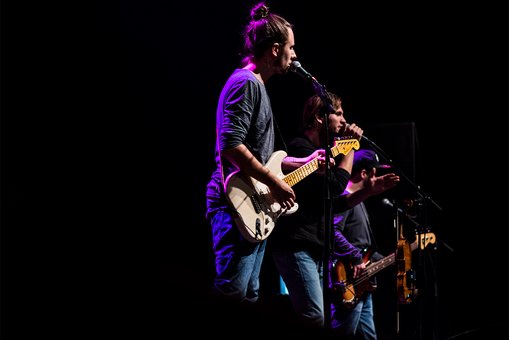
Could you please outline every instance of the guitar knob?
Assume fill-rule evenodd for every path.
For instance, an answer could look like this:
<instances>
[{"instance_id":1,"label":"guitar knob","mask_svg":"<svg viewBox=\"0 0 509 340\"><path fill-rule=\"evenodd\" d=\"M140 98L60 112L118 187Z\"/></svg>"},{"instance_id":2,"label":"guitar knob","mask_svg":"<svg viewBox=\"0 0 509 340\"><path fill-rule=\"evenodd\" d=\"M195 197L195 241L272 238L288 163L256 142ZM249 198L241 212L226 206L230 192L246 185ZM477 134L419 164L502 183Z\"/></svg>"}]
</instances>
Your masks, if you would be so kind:
<instances>
[{"instance_id":1,"label":"guitar knob","mask_svg":"<svg viewBox=\"0 0 509 340\"><path fill-rule=\"evenodd\" d=\"M258 239L258 236L261 236L260 223L260 218L256 218L255 225L255 238Z\"/></svg>"}]
</instances>

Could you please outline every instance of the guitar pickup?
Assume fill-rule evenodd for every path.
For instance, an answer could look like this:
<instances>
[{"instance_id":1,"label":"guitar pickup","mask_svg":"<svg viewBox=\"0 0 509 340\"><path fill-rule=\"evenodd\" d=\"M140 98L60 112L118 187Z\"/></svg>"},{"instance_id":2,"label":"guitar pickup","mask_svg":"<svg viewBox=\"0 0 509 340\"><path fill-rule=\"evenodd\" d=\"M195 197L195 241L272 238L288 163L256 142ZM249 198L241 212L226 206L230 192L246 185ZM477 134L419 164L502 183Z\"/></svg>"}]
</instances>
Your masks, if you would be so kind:
<instances>
[{"instance_id":1,"label":"guitar pickup","mask_svg":"<svg viewBox=\"0 0 509 340\"><path fill-rule=\"evenodd\" d=\"M251 195L250 198L251 201L256 213L258 213L257 214L261 212L261 206L259 201L258 200L257 196L253 195Z\"/></svg>"}]
</instances>

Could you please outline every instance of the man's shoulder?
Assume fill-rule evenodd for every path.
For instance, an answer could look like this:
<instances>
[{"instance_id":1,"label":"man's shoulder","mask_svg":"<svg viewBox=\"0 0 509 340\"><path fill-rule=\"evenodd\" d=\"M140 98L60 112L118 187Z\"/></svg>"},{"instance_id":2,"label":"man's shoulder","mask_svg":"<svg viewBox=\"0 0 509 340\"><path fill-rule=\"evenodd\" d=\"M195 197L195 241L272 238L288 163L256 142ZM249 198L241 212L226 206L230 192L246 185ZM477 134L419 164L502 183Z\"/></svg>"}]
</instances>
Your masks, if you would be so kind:
<instances>
[{"instance_id":1,"label":"man's shoulder","mask_svg":"<svg viewBox=\"0 0 509 340\"><path fill-rule=\"evenodd\" d=\"M256 82L256 78L253 73L247 70L243 69L239 68L241 69L235 69L231 74L229 78L230 83L231 82Z\"/></svg>"},{"instance_id":2,"label":"man's shoulder","mask_svg":"<svg viewBox=\"0 0 509 340\"><path fill-rule=\"evenodd\" d=\"M291 147L300 147L298 148L305 147L309 148L313 147L309 140L306 137L302 136L297 136L290 140L291 141L287 144Z\"/></svg>"}]
</instances>

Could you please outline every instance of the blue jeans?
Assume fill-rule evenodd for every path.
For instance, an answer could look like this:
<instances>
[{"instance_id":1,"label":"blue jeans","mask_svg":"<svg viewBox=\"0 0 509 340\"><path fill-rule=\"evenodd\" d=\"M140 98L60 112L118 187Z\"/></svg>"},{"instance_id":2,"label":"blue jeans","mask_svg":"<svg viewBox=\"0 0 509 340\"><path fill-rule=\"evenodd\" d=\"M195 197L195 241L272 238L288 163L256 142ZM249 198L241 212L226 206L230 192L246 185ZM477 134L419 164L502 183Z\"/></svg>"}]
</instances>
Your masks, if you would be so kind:
<instances>
[{"instance_id":1,"label":"blue jeans","mask_svg":"<svg viewBox=\"0 0 509 340\"><path fill-rule=\"evenodd\" d=\"M260 284L259 277L265 251L266 244L266 240L258 243L252 243L243 238L233 220L229 208L215 210L209 217L212 228L212 238L213 248L215 255L215 262L216 274L213 281L213 293L230 301L234 302L253 303L257 301L259 296L259 288Z\"/></svg>"},{"instance_id":2,"label":"blue jeans","mask_svg":"<svg viewBox=\"0 0 509 340\"><path fill-rule=\"evenodd\" d=\"M291 252L281 251L273 251L272 253L275 264L287 288L292 305L299 318L303 323L304 327L313 327L323 328L324 324L323 276L323 261L312 256L306 251Z\"/></svg>"},{"instance_id":3,"label":"blue jeans","mask_svg":"<svg viewBox=\"0 0 509 340\"><path fill-rule=\"evenodd\" d=\"M365 340L376 340L377 338L374 321L373 305L372 298L372 293L366 292L353 309L346 308L339 304L332 304L331 309L331 328L340 335L346 339L357 339L361 338Z\"/></svg>"}]
</instances>

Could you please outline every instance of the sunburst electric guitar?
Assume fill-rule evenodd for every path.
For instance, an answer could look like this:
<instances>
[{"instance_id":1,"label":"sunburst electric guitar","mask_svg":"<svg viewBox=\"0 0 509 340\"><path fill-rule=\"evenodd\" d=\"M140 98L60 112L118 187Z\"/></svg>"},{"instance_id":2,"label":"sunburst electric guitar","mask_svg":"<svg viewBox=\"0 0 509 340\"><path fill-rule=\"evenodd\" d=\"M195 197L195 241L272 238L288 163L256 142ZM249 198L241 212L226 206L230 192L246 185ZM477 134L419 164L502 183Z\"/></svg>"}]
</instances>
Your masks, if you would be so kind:
<instances>
[{"instance_id":1,"label":"sunburst electric guitar","mask_svg":"<svg viewBox=\"0 0 509 340\"><path fill-rule=\"evenodd\" d=\"M363 262L367 265L359 277L353 278L353 271L349 265L340 260L335 263L332 270L333 294L338 298L338 294L344 306L348 308L353 308L365 292L369 291L373 291L377 288L371 284L369 279L374 275L387 267L396 263L397 259L396 253L393 253L375 262L370 262L369 258L372 254L372 250L368 250L363 257ZM413 251L418 248L423 249L429 244L434 244L436 240L434 233L428 233L417 234L415 241L410 246L410 250Z\"/></svg>"},{"instance_id":2,"label":"sunburst electric guitar","mask_svg":"<svg viewBox=\"0 0 509 340\"><path fill-rule=\"evenodd\" d=\"M270 235L274 228L276 220L282 215L288 215L294 213L299 208L297 203L290 209L285 209L273 199L269 189L266 185L239 171L235 171L225 179L225 191L228 202L235 212L234 217L235 222L244 238L253 243L264 241ZM291 187L296 184L319 168L318 157L313 159L297 169L285 175L282 173L281 164L283 159L287 156L287 152L279 150L273 153L265 166L276 174ZM345 139L337 141L335 146L331 148L331 154L334 157L340 154L347 155L352 149L359 150L359 141L356 139Z\"/></svg>"}]
</instances>

